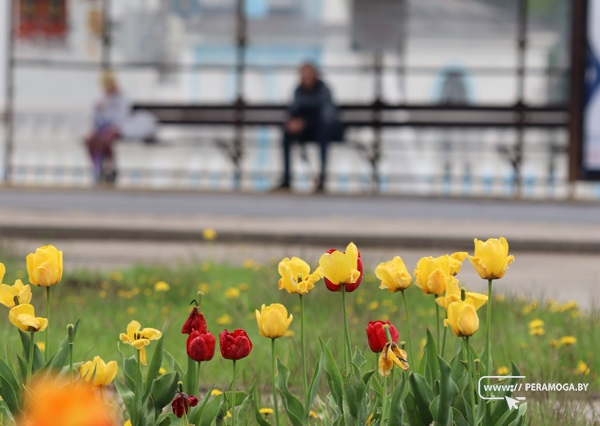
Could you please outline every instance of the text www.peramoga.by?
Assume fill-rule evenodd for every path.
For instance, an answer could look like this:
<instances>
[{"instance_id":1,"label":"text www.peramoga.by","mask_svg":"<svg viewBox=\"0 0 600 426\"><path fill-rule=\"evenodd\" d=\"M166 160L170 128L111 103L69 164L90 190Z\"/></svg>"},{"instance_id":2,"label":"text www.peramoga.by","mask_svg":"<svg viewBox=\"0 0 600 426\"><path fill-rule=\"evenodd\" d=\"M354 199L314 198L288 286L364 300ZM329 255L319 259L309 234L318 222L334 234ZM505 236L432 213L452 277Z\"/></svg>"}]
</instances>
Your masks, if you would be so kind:
<instances>
[{"instance_id":1,"label":"text www.peramoga.by","mask_svg":"<svg viewBox=\"0 0 600 426\"><path fill-rule=\"evenodd\" d=\"M577 392L587 391L589 383L576 383L578 384L570 383L525 383L524 390L532 392L564 391ZM523 387L523 383L519 383L515 384L491 384L483 385L484 392L519 392Z\"/></svg>"}]
</instances>

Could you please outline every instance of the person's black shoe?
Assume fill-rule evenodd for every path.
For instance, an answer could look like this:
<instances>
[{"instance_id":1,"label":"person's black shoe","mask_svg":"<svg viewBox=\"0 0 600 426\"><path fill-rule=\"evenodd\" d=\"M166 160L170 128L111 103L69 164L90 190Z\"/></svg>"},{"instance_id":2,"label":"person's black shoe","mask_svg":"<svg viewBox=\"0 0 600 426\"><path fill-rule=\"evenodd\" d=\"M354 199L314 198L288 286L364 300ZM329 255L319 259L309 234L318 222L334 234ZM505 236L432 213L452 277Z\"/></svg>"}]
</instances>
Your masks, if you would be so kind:
<instances>
[{"instance_id":1,"label":"person's black shoe","mask_svg":"<svg viewBox=\"0 0 600 426\"><path fill-rule=\"evenodd\" d=\"M321 194L325 192L324 183L322 180L319 180L316 185L314 193L317 194Z\"/></svg>"},{"instance_id":2,"label":"person's black shoe","mask_svg":"<svg viewBox=\"0 0 600 426\"><path fill-rule=\"evenodd\" d=\"M272 192L279 192L290 191L291 187L289 182L283 181L283 182L276 186L270 191Z\"/></svg>"}]
</instances>

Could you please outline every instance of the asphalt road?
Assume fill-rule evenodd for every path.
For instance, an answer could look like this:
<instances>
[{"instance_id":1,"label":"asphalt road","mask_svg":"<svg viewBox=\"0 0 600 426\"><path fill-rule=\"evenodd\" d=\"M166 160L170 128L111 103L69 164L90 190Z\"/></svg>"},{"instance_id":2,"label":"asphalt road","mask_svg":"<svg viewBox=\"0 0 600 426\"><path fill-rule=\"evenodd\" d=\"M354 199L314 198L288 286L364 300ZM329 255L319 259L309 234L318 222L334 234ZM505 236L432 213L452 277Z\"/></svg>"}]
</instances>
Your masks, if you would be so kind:
<instances>
[{"instance_id":1,"label":"asphalt road","mask_svg":"<svg viewBox=\"0 0 600 426\"><path fill-rule=\"evenodd\" d=\"M360 196L272 194L250 193L212 193L149 191L143 192L92 190L46 190L0 189L0 208L56 213L75 212L104 213L130 215L144 214L153 215L199 215L272 218L285 217L304 217L317 218L338 217L382 219L418 218L422 219L512 221L540 223L600 225L600 204L589 202L543 202L476 199L423 198Z\"/></svg>"}]
</instances>

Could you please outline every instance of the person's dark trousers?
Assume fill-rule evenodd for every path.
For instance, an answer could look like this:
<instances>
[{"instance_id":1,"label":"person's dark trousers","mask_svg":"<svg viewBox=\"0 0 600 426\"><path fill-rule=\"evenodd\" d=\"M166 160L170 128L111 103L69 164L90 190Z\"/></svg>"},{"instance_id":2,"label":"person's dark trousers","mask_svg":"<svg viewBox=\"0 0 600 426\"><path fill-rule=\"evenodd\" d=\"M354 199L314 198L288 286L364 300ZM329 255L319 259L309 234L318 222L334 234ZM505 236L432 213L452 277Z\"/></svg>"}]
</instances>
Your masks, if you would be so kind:
<instances>
[{"instance_id":1,"label":"person's dark trousers","mask_svg":"<svg viewBox=\"0 0 600 426\"><path fill-rule=\"evenodd\" d=\"M291 133L284 130L283 144L283 156L284 170L282 182L282 186L289 186L291 181L291 147L294 142L306 143L307 142L315 142L319 145L321 165L319 176L319 185L323 186L325 182L328 151L329 145L331 141L331 136L334 132L335 128L335 122L314 121L305 119L305 126L302 132L298 133Z\"/></svg>"}]
</instances>

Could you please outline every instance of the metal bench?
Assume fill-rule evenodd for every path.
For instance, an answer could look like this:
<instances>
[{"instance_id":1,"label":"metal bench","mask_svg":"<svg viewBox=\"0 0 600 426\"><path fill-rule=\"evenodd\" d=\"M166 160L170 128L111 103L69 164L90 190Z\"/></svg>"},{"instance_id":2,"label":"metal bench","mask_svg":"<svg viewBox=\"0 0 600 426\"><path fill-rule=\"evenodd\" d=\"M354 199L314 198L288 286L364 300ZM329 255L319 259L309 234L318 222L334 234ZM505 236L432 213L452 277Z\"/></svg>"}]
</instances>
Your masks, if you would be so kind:
<instances>
[{"instance_id":1,"label":"metal bench","mask_svg":"<svg viewBox=\"0 0 600 426\"><path fill-rule=\"evenodd\" d=\"M381 155L381 129L386 128L412 127L417 128L514 128L521 131L526 128L566 128L569 124L569 114L566 106L561 105L538 107L520 105L504 106L482 105L473 106L400 104L388 104L381 102L375 102L371 104L344 104L338 105L341 120L346 128L361 127L371 127L374 132L373 143L368 146L361 142L346 141L360 152L369 162L372 173L371 178L372 184L376 187L378 183L378 166ZM177 104L137 103L133 106L133 110L145 110L154 114L162 126L229 126L235 129L233 141L216 140L212 141L228 156L234 166L236 186L241 180L241 160L244 154L243 128L255 126L266 126L281 127L286 118L287 104L247 104L243 102L229 104ZM507 149L505 154L518 175L521 159L521 149L518 142L513 149Z\"/></svg>"}]
</instances>

